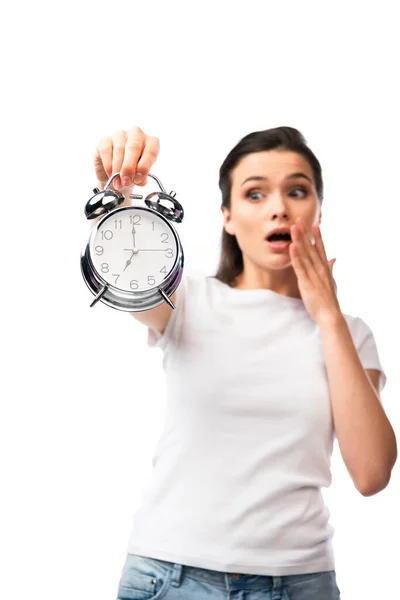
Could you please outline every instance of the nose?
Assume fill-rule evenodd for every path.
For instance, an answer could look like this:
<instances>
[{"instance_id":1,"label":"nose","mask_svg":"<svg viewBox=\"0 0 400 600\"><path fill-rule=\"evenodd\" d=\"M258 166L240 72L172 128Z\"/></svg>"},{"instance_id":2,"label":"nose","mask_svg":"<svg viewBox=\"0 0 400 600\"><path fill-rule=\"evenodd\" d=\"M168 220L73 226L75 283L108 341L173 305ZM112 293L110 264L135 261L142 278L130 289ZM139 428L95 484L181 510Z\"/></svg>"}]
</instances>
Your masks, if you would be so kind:
<instances>
[{"instance_id":1,"label":"nose","mask_svg":"<svg viewBox=\"0 0 400 600\"><path fill-rule=\"evenodd\" d=\"M280 219L288 219L288 210L286 204L281 200L276 200L271 203L267 208L267 212L268 216L271 220Z\"/></svg>"},{"instance_id":2,"label":"nose","mask_svg":"<svg viewBox=\"0 0 400 600\"><path fill-rule=\"evenodd\" d=\"M266 202L266 209L268 216L271 220L282 219L288 219L288 210L285 202L280 194L277 194L273 197L271 197L270 202Z\"/></svg>"}]
</instances>

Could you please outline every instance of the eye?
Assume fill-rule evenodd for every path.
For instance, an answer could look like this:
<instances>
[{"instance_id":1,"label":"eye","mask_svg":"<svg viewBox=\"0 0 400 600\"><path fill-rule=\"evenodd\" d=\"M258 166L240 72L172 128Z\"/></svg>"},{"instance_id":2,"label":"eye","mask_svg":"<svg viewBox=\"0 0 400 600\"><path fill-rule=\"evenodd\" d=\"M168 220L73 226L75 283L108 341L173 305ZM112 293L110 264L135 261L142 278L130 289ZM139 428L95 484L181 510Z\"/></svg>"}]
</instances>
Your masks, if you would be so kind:
<instances>
[{"instance_id":1,"label":"eye","mask_svg":"<svg viewBox=\"0 0 400 600\"><path fill-rule=\"evenodd\" d=\"M255 194L262 194L254 189L250 189L245 195L246 198L253 196ZM292 193L299 190L303 192L305 196L306 194L307 196L307 189L302 186L297 186L297 187L293 189L291 193Z\"/></svg>"},{"instance_id":2,"label":"eye","mask_svg":"<svg viewBox=\"0 0 400 600\"><path fill-rule=\"evenodd\" d=\"M306 196L307 194L307 189L302 186L299 186L297 187L293 190L291 191L293 192L298 190L303 191Z\"/></svg>"},{"instance_id":3,"label":"eye","mask_svg":"<svg viewBox=\"0 0 400 600\"><path fill-rule=\"evenodd\" d=\"M260 194L260 192L256 192L255 190L250 190L245 194L246 198L247 198L254 195L255 194Z\"/></svg>"}]
</instances>

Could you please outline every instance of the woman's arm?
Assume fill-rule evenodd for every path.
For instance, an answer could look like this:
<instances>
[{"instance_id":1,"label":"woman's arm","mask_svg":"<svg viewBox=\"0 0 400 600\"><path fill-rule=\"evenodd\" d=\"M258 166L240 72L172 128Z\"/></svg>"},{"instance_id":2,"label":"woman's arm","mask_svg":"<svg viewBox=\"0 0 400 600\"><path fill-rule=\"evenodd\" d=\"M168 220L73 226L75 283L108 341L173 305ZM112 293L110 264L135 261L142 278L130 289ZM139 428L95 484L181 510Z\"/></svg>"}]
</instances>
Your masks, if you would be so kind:
<instances>
[{"instance_id":1,"label":"woman's arm","mask_svg":"<svg viewBox=\"0 0 400 600\"><path fill-rule=\"evenodd\" d=\"M335 430L342 456L349 472L359 492L365 496L374 495L386 487L390 479L392 470L397 458L397 446L395 434L380 402L379 394L373 386L367 373L363 368L346 321L343 315L320 325L320 329L328 381Z\"/></svg>"}]
</instances>

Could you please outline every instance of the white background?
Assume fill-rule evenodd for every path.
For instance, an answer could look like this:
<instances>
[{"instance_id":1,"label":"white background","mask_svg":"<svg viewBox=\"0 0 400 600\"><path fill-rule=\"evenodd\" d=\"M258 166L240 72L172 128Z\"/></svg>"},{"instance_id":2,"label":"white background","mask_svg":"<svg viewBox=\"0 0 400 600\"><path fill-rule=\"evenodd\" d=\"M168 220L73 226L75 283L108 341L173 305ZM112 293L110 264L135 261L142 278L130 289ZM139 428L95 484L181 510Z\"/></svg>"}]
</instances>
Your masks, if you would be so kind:
<instances>
[{"instance_id":1,"label":"white background","mask_svg":"<svg viewBox=\"0 0 400 600\"><path fill-rule=\"evenodd\" d=\"M131 316L100 303L89 309L92 296L81 277L79 258L90 229L82 211L95 183L92 159L99 138L136 125L160 139L161 151L153 170L167 189L174 189L185 208L185 221L178 227L188 267L214 274L217 265L222 224L218 171L227 153L248 132L284 125L299 128L321 163L325 187L322 232L329 258L337 257L334 269L342 311L363 318L373 330L388 381L381 398L395 431L400 432L398 345L400 322L398 314L399 145L398 38L395 3L247 2L203 2L16 3L2 14L2 186L2 384L0 430L1 471L0 596L5 599L114 600L133 518L151 473L151 459L162 428L165 408L165 387L161 350L146 348L147 330ZM354 487L336 444L332 461L333 484L324 494L335 530L336 573L343 600L398 598L400 472L396 464L389 486L377 496L365 498ZM142 191L156 191L151 183Z\"/></svg>"}]
</instances>

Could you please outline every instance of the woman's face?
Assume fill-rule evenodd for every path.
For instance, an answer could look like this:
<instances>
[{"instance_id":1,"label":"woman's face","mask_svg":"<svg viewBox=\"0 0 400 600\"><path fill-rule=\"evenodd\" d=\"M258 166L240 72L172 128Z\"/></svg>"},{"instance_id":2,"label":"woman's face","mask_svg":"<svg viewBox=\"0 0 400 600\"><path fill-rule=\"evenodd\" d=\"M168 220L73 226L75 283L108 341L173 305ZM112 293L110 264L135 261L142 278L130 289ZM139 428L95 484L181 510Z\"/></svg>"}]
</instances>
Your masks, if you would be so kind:
<instances>
[{"instance_id":1,"label":"woman's face","mask_svg":"<svg viewBox=\"0 0 400 600\"><path fill-rule=\"evenodd\" d=\"M245 155L232 172L231 208L221 207L224 218L224 228L230 234L235 235L245 263L249 260L255 265L274 269L284 268L291 264L289 249L272 249L266 241L266 237L272 229L279 227L289 227L295 223L298 217L302 217L312 240L311 226L315 222L320 222L321 218L320 204L315 187L312 169L307 160L301 155L291 151L270 150ZM292 177L296 174L302 173L305 177L299 175ZM255 181L254 177L261 178Z\"/></svg>"}]
</instances>

